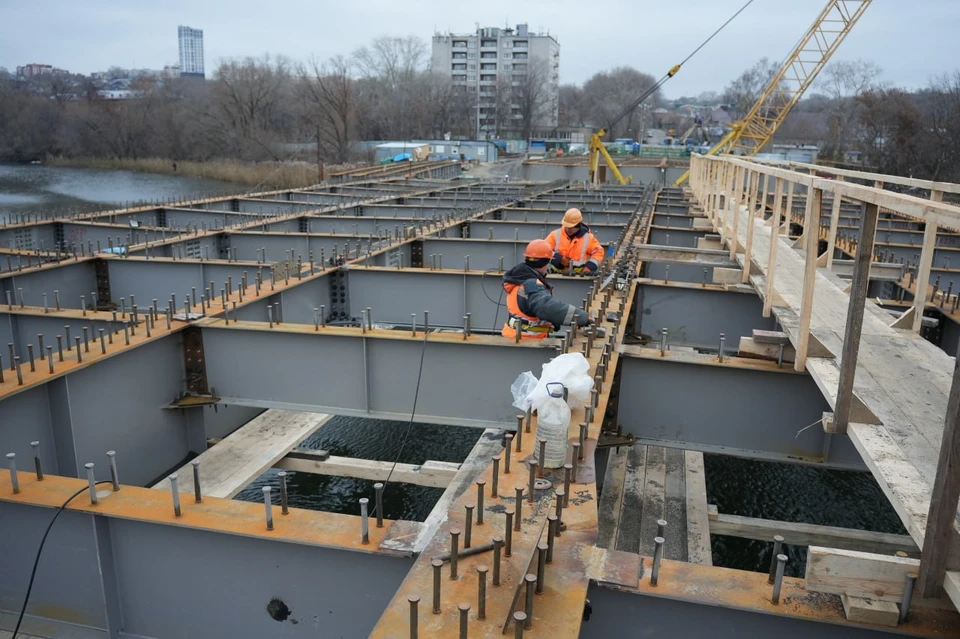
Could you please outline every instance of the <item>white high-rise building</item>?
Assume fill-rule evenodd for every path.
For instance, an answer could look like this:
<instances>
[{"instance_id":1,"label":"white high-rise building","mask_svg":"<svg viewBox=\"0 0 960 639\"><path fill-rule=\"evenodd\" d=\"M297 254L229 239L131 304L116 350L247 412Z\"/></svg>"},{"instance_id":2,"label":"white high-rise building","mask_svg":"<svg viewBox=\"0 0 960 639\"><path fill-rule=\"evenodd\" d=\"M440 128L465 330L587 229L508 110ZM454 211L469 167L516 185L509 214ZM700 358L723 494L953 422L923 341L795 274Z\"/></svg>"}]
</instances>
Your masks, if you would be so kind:
<instances>
[{"instance_id":1,"label":"white high-rise building","mask_svg":"<svg viewBox=\"0 0 960 639\"><path fill-rule=\"evenodd\" d=\"M439 34L434 36L432 42L432 69L450 78L453 84L477 95L477 137L514 136L521 134L524 113L523 101L536 103L536 116L532 122L531 137L548 136L558 125L560 45L553 36L530 33L527 24L518 24L516 29L491 27L477 29L476 33L467 35ZM529 98L531 77L543 83L542 91L537 91L536 100ZM505 91L509 97L503 99Z\"/></svg>"},{"instance_id":2,"label":"white high-rise building","mask_svg":"<svg viewBox=\"0 0 960 639\"><path fill-rule=\"evenodd\" d=\"M181 76L204 76L203 30L183 26L178 27L180 71Z\"/></svg>"}]
</instances>

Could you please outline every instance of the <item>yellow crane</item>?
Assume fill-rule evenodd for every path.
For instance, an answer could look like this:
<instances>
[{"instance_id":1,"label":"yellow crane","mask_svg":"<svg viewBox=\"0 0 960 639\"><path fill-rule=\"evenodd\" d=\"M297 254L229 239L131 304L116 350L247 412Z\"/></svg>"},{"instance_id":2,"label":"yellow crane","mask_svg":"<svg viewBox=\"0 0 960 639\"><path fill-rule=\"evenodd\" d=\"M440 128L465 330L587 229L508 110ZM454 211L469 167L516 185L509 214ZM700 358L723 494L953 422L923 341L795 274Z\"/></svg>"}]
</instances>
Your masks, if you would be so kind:
<instances>
[{"instance_id":1,"label":"yellow crane","mask_svg":"<svg viewBox=\"0 0 960 639\"><path fill-rule=\"evenodd\" d=\"M768 84L744 119L733 124L730 131L705 155L730 154L747 156L756 154L770 141L777 130L873 0L830 0L827 5L798 43ZM675 186L681 186L689 177L689 170L675 182Z\"/></svg>"}]
</instances>

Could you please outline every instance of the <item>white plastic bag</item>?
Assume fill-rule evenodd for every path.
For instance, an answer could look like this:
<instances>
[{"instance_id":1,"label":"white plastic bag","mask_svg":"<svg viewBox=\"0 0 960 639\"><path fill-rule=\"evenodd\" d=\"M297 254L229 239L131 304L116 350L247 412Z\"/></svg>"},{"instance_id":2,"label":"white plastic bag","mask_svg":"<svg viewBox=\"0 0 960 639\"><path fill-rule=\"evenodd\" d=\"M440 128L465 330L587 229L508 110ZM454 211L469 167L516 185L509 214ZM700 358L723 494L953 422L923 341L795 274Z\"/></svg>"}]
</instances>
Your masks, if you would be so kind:
<instances>
[{"instance_id":1,"label":"white plastic bag","mask_svg":"<svg viewBox=\"0 0 960 639\"><path fill-rule=\"evenodd\" d=\"M548 400L547 384L558 382L564 385L568 391L567 404L572 409L584 407L589 399L593 384L593 380L589 374L589 364L583 354L578 352L560 355L543 365L541 377L528 396L530 406L536 410Z\"/></svg>"},{"instance_id":2,"label":"white plastic bag","mask_svg":"<svg viewBox=\"0 0 960 639\"><path fill-rule=\"evenodd\" d=\"M521 373L511 386L511 392L514 399L513 406L525 413L531 406L529 396L532 390L536 387L538 380L529 370L528 372Z\"/></svg>"}]
</instances>

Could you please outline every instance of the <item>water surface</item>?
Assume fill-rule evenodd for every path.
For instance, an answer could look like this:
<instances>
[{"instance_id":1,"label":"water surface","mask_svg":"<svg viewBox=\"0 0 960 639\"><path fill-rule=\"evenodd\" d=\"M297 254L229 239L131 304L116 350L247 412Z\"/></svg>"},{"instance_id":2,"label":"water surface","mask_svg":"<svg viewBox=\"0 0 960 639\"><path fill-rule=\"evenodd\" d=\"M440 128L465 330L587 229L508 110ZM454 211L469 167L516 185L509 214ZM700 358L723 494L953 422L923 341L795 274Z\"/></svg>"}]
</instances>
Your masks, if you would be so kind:
<instances>
[{"instance_id":1,"label":"water surface","mask_svg":"<svg viewBox=\"0 0 960 639\"><path fill-rule=\"evenodd\" d=\"M130 205L137 202L150 202L213 196L242 192L250 188L242 185L212 180L153 174L129 171L25 165L0 164L0 221L12 214L29 214L52 213L61 214L90 212Z\"/></svg>"}]
</instances>

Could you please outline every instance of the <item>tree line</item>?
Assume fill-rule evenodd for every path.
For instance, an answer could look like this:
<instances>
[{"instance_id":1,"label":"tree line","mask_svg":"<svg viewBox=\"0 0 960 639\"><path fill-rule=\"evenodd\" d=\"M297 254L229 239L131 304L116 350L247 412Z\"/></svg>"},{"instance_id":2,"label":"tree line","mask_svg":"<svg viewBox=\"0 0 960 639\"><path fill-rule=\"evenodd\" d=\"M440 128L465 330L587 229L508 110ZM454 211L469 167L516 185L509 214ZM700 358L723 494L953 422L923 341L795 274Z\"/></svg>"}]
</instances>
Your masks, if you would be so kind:
<instances>
[{"instance_id":1,"label":"tree line","mask_svg":"<svg viewBox=\"0 0 960 639\"><path fill-rule=\"evenodd\" d=\"M293 159L339 164L357 159L356 140L477 138L484 118L497 123L490 136L525 139L558 131L535 131L535 123L550 105L546 89L547 69L532 62L522 81L480 87L479 93L453 84L447 70L431 71L428 44L418 37L379 37L347 56L297 63L281 56L222 60L207 81L178 77L140 78L132 84L136 99L103 98L89 77L43 75L24 83L0 71L0 161L28 161L53 156L134 159L281 161ZM877 65L859 60L831 62L784 123L774 141L817 144L821 158L841 164L854 162L878 171L923 178L960 181L960 72L934 80L921 90L910 91L881 84ZM597 73L582 84L564 84L559 91L559 127L608 130L608 140L623 137L640 139L646 129L674 123L685 128L691 123L673 115L655 114L655 108L694 104L722 107L733 121L744 117L777 71L778 65L764 58L731 81L723 90L666 101L659 91L617 123L616 116L656 81L654 77L626 65ZM316 150L305 150L304 144L316 143Z\"/></svg>"}]
</instances>

